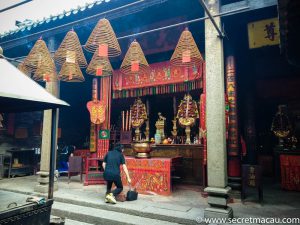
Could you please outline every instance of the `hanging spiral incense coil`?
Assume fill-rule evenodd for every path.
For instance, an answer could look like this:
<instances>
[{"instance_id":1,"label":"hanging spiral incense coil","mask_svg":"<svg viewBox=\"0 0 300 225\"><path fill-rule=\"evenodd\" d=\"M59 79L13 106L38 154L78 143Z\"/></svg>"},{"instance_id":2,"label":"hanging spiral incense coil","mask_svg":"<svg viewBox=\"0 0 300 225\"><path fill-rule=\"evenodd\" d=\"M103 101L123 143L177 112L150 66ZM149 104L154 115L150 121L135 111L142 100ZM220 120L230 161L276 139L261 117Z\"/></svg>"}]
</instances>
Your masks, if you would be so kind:
<instances>
[{"instance_id":1,"label":"hanging spiral incense coil","mask_svg":"<svg viewBox=\"0 0 300 225\"><path fill-rule=\"evenodd\" d=\"M112 71L113 71L111 64L108 58L106 57L100 56L99 52L97 50L94 54L92 59L86 71L86 73L91 74L89 75L104 76L108 76L112 75Z\"/></svg>"},{"instance_id":2,"label":"hanging spiral incense coil","mask_svg":"<svg viewBox=\"0 0 300 225\"><path fill-rule=\"evenodd\" d=\"M56 62L60 65L61 65L66 61L70 61L70 60L74 61L76 60L81 68L83 68L87 66L87 62L82 49L79 39L76 33L73 30L68 32L57 50L54 55L54 58Z\"/></svg>"},{"instance_id":3,"label":"hanging spiral incense coil","mask_svg":"<svg viewBox=\"0 0 300 225\"><path fill-rule=\"evenodd\" d=\"M73 63L74 62L67 62L67 61L62 65L61 70L59 74L59 79L63 81L70 82L81 82L85 80L79 66L77 62Z\"/></svg>"},{"instance_id":4,"label":"hanging spiral incense coil","mask_svg":"<svg viewBox=\"0 0 300 225\"><path fill-rule=\"evenodd\" d=\"M100 19L89 37L85 45L85 48L87 51L94 52L100 47L101 48L106 49L107 53L106 57L112 57L119 56L121 53L121 49L116 37L115 33L110 23L107 19Z\"/></svg>"},{"instance_id":5,"label":"hanging spiral incense coil","mask_svg":"<svg viewBox=\"0 0 300 225\"><path fill-rule=\"evenodd\" d=\"M188 29L185 29L182 33L180 37L176 47L170 61L172 65L178 66L182 66L191 67L195 64L197 65L201 63L203 60L203 58L199 50L191 33Z\"/></svg>"},{"instance_id":6,"label":"hanging spiral incense coil","mask_svg":"<svg viewBox=\"0 0 300 225\"><path fill-rule=\"evenodd\" d=\"M57 75L55 66L53 63L53 68L51 68L47 66L45 66L43 60L41 63L35 71L32 77L32 79L37 81L52 82L57 80Z\"/></svg>"},{"instance_id":7,"label":"hanging spiral incense coil","mask_svg":"<svg viewBox=\"0 0 300 225\"><path fill-rule=\"evenodd\" d=\"M131 44L124 58L120 69L122 73L127 74L131 74L144 73L148 72L149 68L150 68L148 63L143 52L139 43L135 40L131 43Z\"/></svg>"},{"instance_id":8,"label":"hanging spiral incense coil","mask_svg":"<svg viewBox=\"0 0 300 225\"><path fill-rule=\"evenodd\" d=\"M28 70L26 66L25 66L23 62L19 63L19 64L17 68L26 75L30 77L31 76L31 72L29 71Z\"/></svg>"},{"instance_id":9,"label":"hanging spiral incense coil","mask_svg":"<svg viewBox=\"0 0 300 225\"><path fill-rule=\"evenodd\" d=\"M38 39L28 55L23 62L28 72L35 72L36 69L42 64L50 70L51 70L55 67L53 59L52 59L45 42L43 40L39 39L39 41Z\"/></svg>"}]
</instances>

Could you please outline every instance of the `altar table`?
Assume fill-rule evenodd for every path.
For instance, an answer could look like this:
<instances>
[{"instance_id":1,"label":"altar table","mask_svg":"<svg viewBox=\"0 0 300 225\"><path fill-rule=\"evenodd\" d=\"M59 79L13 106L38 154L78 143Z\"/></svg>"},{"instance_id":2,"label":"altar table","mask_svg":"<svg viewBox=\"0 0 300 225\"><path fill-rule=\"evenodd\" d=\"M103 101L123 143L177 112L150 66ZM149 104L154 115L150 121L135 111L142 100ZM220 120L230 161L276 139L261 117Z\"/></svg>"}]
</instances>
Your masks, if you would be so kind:
<instances>
[{"instance_id":1,"label":"altar table","mask_svg":"<svg viewBox=\"0 0 300 225\"><path fill-rule=\"evenodd\" d=\"M170 195L172 191L172 185L171 174L181 163L182 157L162 158L143 158L125 157L127 166L130 176L133 187L136 187L138 192L144 194ZM122 181L124 185L128 185L123 169L122 172Z\"/></svg>"}]
</instances>

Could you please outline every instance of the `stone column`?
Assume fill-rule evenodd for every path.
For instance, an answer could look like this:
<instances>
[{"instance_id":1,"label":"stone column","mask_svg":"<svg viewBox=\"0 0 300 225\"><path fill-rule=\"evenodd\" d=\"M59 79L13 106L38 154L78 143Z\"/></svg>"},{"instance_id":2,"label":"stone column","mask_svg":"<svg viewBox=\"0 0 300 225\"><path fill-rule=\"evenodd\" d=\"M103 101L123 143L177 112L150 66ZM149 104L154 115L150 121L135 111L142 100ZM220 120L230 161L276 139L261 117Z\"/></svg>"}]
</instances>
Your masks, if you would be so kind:
<instances>
[{"instance_id":1,"label":"stone column","mask_svg":"<svg viewBox=\"0 0 300 225\"><path fill-rule=\"evenodd\" d=\"M46 110L44 111L43 120L42 143L41 148L41 152L40 171L37 173L39 176L37 180L38 184L36 185L34 190L37 192L44 193L48 193L49 178L50 162L51 140L51 131L52 127L51 124L52 114L52 110ZM46 82L46 90L53 95L59 98L59 85L58 81L49 81L51 82ZM51 53L55 50L55 39L51 37L48 41L48 48ZM54 184L54 190L58 189L57 183L57 179L55 177ZM58 119L57 119L56 123L58 124ZM58 114L57 114L57 118L58 118ZM57 112L58 113L58 109Z\"/></svg>"},{"instance_id":2,"label":"stone column","mask_svg":"<svg viewBox=\"0 0 300 225\"><path fill-rule=\"evenodd\" d=\"M222 38L219 37L217 32L211 21L208 18L205 22L205 48L206 70L206 94L207 98L206 103L207 142L207 161L208 187L204 189L208 194L208 203L210 207L205 209L204 214L205 217L220 217L229 218L233 216L233 212L231 208L227 206L228 193L230 189L227 185L227 156L226 147L225 124L225 118L224 73L224 65L223 42ZM220 0L208 0L206 3L212 15L218 14L220 11ZM220 16L214 19L220 28L221 28Z\"/></svg>"}]
</instances>

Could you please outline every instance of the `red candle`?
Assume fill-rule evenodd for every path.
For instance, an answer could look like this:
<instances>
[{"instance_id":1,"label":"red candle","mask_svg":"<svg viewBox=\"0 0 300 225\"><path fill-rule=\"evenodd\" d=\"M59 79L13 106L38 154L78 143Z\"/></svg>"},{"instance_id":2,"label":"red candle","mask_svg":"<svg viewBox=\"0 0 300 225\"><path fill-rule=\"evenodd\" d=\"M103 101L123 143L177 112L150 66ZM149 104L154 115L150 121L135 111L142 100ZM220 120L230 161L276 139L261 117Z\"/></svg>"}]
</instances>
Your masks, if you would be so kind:
<instances>
[{"instance_id":1,"label":"red candle","mask_svg":"<svg viewBox=\"0 0 300 225\"><path fill-rule=\"evenodd\" d=\"M129 117L128 113L128 109L126 112L126 125L125 129L127 132L128 128L128 115Z\"/></svg>"}]
</instances>

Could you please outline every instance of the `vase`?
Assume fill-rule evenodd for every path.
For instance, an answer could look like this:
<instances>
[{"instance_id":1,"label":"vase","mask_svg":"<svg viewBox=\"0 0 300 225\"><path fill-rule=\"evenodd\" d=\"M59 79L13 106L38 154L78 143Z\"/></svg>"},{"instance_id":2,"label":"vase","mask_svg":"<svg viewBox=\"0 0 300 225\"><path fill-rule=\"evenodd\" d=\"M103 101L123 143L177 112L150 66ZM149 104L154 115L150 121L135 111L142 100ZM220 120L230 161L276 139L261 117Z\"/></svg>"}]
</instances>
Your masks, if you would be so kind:
<instances>
[{"instance_id":1,"label":"vase","mask_svg":"<svg viewBox=\"0 0 300 225\"><path fill-rule=\"evenodd\" d=\"M160 133L156 133L154 137L155 139L155 144L161 144L161 134Z\"/></svg>"}]
</instances>

